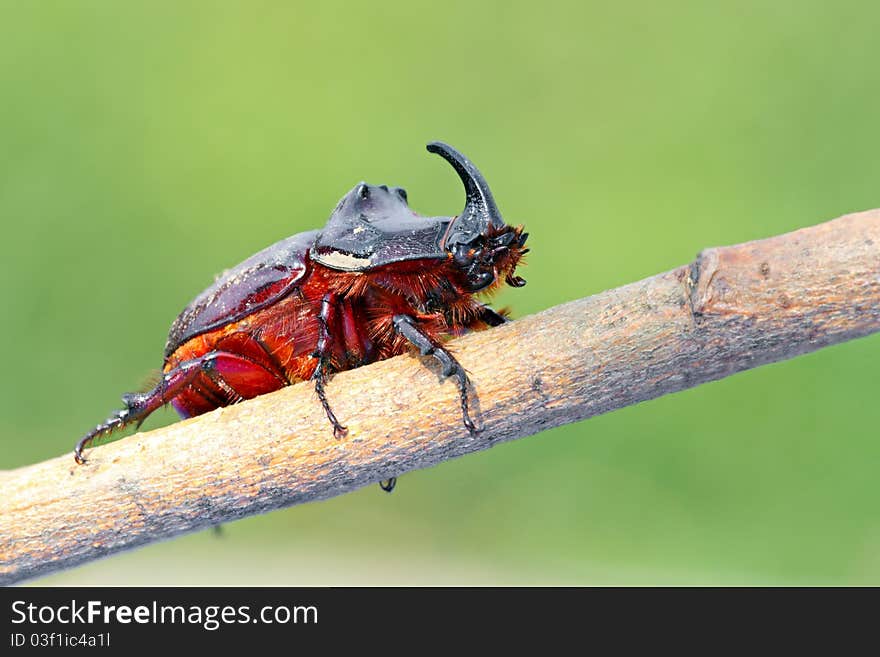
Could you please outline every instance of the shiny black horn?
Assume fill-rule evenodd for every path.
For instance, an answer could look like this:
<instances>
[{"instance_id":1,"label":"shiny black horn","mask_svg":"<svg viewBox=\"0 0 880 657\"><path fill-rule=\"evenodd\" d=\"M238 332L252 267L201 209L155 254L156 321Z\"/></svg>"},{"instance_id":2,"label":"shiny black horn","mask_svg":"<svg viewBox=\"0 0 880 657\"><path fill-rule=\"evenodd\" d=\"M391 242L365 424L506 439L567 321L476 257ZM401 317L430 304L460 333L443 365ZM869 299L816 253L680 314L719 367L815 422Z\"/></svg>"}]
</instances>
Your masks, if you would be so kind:
<instances>
[{"instance_id":1,"label":"shiny black horn","mask_svg":"<svg viewBox=\"0 0 880 657\"><path fill-rule=\"evenodd\" d=\"M426 148L429 152L438 154L450 163L459 175L464 185L466 193L466 204L460 215L456 218L447 235L445 243L446 248L456 244L468 244L481 235L485 234L490 224L501 229L505 224L486 181L478 169L461 153L446 143L436 141L428 144Z\"/></svg>"}]
</instances>

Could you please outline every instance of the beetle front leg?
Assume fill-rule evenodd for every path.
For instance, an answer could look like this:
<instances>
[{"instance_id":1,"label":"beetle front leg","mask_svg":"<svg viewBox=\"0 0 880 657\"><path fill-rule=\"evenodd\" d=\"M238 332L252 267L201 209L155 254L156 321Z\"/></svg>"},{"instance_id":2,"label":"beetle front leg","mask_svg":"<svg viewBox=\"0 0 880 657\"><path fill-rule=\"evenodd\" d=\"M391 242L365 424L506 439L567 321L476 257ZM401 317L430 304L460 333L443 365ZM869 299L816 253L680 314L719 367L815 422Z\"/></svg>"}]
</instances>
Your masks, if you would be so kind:
<instances>
[{"instance_id":1,"label":"beetle front leg","mask_svg":"<svg viewBox=\"0 0 880 657\"><path fill-rule=\"evenodd\" d=\"M509 320L503 315L494 310L487 305L483 305L480 311L479 318L489 326L494 327L507 323Z\"/></svg>"},{"instance_id":2,"label":"beetle front leg","mask_svg":"<svg viewBox=\"0 0 880 657\"><path fill-rule=\"evenodd\" d=\"M321 308L318 318L319 324L319 337L318 344L313 356L319 360L311 378L314 382L316 392L326 415L333 427L334 435L337 439L344 438L348 432L347 428L340 423L331 408L327 399L325 391L326 375L326 367L330 352L332 337L330 333L330 325L335 311L336 295L328 292L322 299Z\"/></svg>"},{"instance_id":3,"label":"beetle front leg","mask_svg":"<svg viewBox=\"0 0 880 657\"><path fill-rule=\"evenodd\" d=\"M427 335L419 329L411 316L401 314L393 317L393 325L395 330L412 344L418 348L423 356L431 355L441 363L443 377L456 376L458 381L463 422L471 435L475 435L477 430L469 414L469 406L468 393L470 382L464 369L451 353L441 345L437 344Z\"/></svg>"}]
</instances>

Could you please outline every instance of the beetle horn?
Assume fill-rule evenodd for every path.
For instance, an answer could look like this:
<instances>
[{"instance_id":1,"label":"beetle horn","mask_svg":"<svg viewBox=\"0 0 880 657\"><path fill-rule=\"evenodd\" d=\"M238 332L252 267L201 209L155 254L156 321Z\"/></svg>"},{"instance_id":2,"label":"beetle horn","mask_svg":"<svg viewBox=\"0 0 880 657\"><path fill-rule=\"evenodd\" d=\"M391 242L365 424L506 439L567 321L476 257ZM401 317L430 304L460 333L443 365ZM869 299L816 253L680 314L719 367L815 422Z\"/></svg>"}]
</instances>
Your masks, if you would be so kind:
<instances>
[{"instance_id":1,"label":"beetle horn","mask_svg":"<svg viewBox=\"0 0 880 657\"><path fill-rule=\"evenodd\" d=\"M453 222L445 241L447 246L458 243L469 243L479 236L485 234L490 225L500 229L506 225L496 205L488 184L483 176L470 160L457 150L446 143L436 141L428 144L426 148L429 152L438 154L450 163L458 174L464 185L466 194L466 203L464 209Z\"/></svg>"}]
</instances>

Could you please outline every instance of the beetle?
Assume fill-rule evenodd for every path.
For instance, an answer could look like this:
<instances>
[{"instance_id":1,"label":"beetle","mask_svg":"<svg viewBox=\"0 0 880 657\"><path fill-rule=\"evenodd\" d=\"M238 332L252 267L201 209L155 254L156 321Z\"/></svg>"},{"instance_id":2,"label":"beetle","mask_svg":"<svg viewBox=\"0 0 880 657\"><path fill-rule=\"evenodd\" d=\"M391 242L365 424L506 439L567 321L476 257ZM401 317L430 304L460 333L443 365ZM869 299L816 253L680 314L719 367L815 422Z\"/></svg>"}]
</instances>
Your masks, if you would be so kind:
<instances>
[{"instance_id":1,"label":"beetle","mask_svg":"<svg viewBox=\"0 0 880 657\"><path fill-rule=\"evenodd\" d=\"M139 425L155 410L169 402L184 419L301 381L311 380L335 436L342 439L348 432L329 404L325 384L333 373L405 353L413 347L439 360L443 377L456 377L463 423L472 435L477 432L468 407L469 379L463 367L442 343L450 337L503 324L508 319L474 296L491 293L503 283L520 288L526 282L514 273L527 249L524 228L505 224L483 175L464 155L444 142L430 142L426 149L444 158L454 168L463 183L466 197L463 212L453 217L423 217L410 209L405 189L360 182L340 200L323 229L297 234L275 243L222 274L184 309L172 324L165 347L162 377L152 390L122 395L123 408L80 438L73 453L78 464L86 462L82 451L97 439L131 424ZM381 486L389 491L395 481L390 479Z\"/></svg>"}]
</instances>

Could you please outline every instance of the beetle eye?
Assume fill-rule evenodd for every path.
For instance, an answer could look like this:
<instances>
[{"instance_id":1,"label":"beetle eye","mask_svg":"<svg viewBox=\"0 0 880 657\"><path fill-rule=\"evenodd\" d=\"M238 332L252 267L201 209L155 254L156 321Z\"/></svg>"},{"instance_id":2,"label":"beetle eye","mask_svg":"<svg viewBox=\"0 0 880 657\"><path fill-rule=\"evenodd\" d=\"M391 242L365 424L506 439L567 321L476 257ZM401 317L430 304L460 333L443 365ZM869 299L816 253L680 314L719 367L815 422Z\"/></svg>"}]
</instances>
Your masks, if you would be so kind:
<instances>
[{"instance_id":1,"label":"beetle eye","mask_svg":"<svg viewBox=\"0 0 880 657\"><path fill-rule=\"evenodd\" d=\"M481 271L472 276L470 280L471 286L471 290L476 292L488 286L493 282L495 278L492 272L488 271Z\"/></svg>"},{"instance_id":2,"label":"beetle eye","mask_svg":"<svg viewBox=\"0 0 880 657\"><path fill-rule=\"evenodd\" d=\"M357 194L360 198L364 200L368 199L370 195L370 191L367 185L362 183L357 190Z\"/></svg>"},{"instance_id":3,"label":"beetle eye","mask_svg":"<svg viewBox=\"0 0 880 657\"><path fill-rule=\"evenodd\" d=\"M397 194L405 203L408 202L408 196L406 191L402 188L395 188L395 190Z\"/></svg>"}]
</instances>

